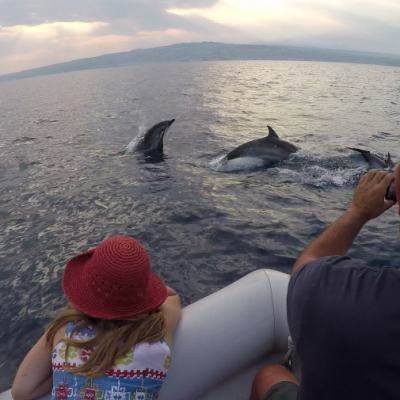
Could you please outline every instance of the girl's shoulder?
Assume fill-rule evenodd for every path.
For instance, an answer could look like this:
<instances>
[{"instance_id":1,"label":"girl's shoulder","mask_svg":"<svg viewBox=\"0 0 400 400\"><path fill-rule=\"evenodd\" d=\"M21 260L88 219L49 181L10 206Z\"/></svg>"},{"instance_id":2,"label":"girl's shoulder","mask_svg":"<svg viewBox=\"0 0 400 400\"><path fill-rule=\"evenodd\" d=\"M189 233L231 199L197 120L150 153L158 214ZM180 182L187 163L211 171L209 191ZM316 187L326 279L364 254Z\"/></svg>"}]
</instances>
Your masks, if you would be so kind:
<instances>
[{"instance_id":1,"label":"girl's shoulder","mask_svg":"<svg viewBox=\"0 0 400 400\"><path fill-rule=\"evenodd\" d=\"M75 331L73 330L79 325L81 321L72 321L68 323L61 326L56 333L52 345L52 349L53 349L67 337L79 340L83 340L83 341L87 340L91 338L95 335L95 331L94 326L82 327Z\"/></svg>"},{"instance_id":2,"label":"girl's shoulder","mask_svg":"<svg viewBox=\"0 0 400 400\"><path fill-rule=\"evenodd\" d=\"M51 345L52 349L54 350L56 346L64 340L67 326L68 326L68 324L64 324L66 325L61 326L58 330L54 336L53 342Z\"/></svg>"},{"instance_id":3,"label":"girl's shoulder","mask_svg":"<svg viewBox=\"0 0 400 400\"><path fill-rule=\"evenodd\" d=\"M79 329L75 329L81 324L81 321L70 321L65 327L65 336L68 337L79 340L86 340L91 338L96 335L95 328L93 325L87 325L79 327Z\"/></svg>"}]
</instances>

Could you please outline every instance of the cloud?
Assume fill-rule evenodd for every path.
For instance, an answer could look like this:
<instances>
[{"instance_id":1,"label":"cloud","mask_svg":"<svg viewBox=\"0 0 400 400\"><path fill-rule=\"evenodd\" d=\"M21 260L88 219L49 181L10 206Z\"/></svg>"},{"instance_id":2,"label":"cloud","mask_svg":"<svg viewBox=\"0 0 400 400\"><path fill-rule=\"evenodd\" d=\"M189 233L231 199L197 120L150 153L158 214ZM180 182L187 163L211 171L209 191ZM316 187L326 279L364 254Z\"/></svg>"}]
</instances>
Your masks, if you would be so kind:
<instances>
[{"instance_id":1,"label":"cloud","mask_svg":"<svg viewBox=\"0 0 400 400\"><path fill-rule=\"evenodd\" d=\"M81 58L122 51L128 51L134 48L170 44L183 41L222 40L235 37L235 29L224 26L202 17L182 17L168 13L164 10L171 6L178 6L184 9L189 6L189 2L182 0L96 0L96 2L85 0L72 0L65 2L50 0L31 0L27 2L19 2L7 0L0 0L0 9L8 11L0 13L0 74ZM213 5L217 0L191 0L190 4L208 7Z\"/></svg>"},{"instance_id":2,"label":"cloud","mask_svg":"<svg viewBox=\"0 0 400 400\"><path fill-rule=\"evenodd\" d=\"M66 1L48 0L31 0L27 1L5 0L0 0L0 7L2 11L0 14L0 25L4 26L23 25L35 25L39 23L45 23L59 21L63 22L74 21L92 22L97 21L105 21L109 22L128 19L148 24L152 24L154 28L157 23L164 23L170 21L177 22L177 19L171 19L169 15L163 11L167 8L175 7L184 9L189 6L199 8L210 7L219 0L115 0L97 0L93 1L85 0L70 0Z\"/></svg>"},{"instance_id":3,"label":"cloud","mask_svg":"<svg viewBox=\"0 0 400 400\"><path fill-rule=\"evenodd\" d=\"M64 51L67 46L67 51L70 43L78 43L84 39L95 34L103 29L107 28L108 23L102 22L84 23L86 22L54 22L35 25L17 25L10 27L0 27L0 73L7 73L39 65L49 60L49 54L53 52L53 57L50 57L51 62L64 61L69 59L68 52Z\"/></svg>"},{"instance_id":4,"label":"cloud","mask_svg":"<svg viewBox=\"0 0 400 400\"><path fill-rule=\"evenodd\" d=\"M281 40L285 40L300 34L311 34L315 32L328 31L333 31L341 28L341 24L329 17L311 9L307 10L283 7L281 0L249 0L245 2L240 2L236 0L221 0L211 8L207 9L171 9L167 10L169 13L182 16L199 16L210 19L213 22L234 27L258 39L274 41Z\"/></svg>"},{"instance_id":5,"label":"cloud","mask_svg":"<svg viewBox=\"0 0 400 400\"><path fill-rule=\"evenodd\" d=\"M220 0L209 8L174 8L168 9L169 13L181 16L200 16L216 23L231 26L260 40L272 42L289 42L307 45L315 45L353 50L382 51L400 53L400 43L397 39L400 35L399 17L400 13L400 1L394 0L249 0L245 2L237 0Z\"/></svg>"},{"instance_id":6,"label":"cloud","mask_svg":"<svg viewBox=\"0 0 400 400\"><path fill-rule=\"evenodd\" d=\"M86 57L138 48L158 46L181 42L210 40L241 43L262 41L270 43L284 43L346 49L400 53L400 25L398 21L400 10L400 0L179 0L32 0L26 1L0 0L0 74Z\"/></svg>"},{"instance_id":7,"label":"cloud","mask_svg":"<svg viewBox=\"0 0 400 400\"><path fill-rule=\"evenodd\" d=\"M399 22L400 8L400 2L391 0L384 0L380 1L372 0L353 0L349 2L342 0L335 2L321 1L323 2L293 1L299 7L311 8L322 14L327 15L332 19L339 22L344 27L340 30L332 32L328 35L320 34L313 37L305 38L305 40L312 41L317 45L357 50L384 52L400 54L400 43L397 39L400 35L400 26Z\"/></svg>"},{"instance_id":8,"label":"cloud","mask_svg":"<svg viewBox=\"0 0 400 400\"><path fill-rule=\"evenodd\" d=\"M220 29L216 35L213 30L200 32L182 29L148 30L139 30L126 20L124 25L119 24L118 29L114 28L113 23L97 22L90 23L74 22L58 22L31 26L27 25L22 25L0 28L0 75L31 68L69 61L75 59L91 57L104 54L130 50L134 48L147 48L155 46L162 46L184 41L221 40L229 41L235 36L231 29ZM196 18L191 25L195 25ZM206 26L208 21L204 21Z\"/></svg>"},{"instance_id":9,"label":"cloud","mask_svg":"<svg viewBox=\"0 0 400 400\"><path fill-rule=\"evenodd\" d=\"M83 37L94 34L98 31L108 26L108 23L100 22L87 23L81 22L54 22L56 23L41 24L32 26L22 25L18 25L10 27L0 27L0 53L2 58L31 51L36 50L42 46L53 46L66 37L70 40L79 40Z\"/></svg>"},{"instance_id":10,"label":"cloud","mask_svg":"<svg viewBox=\"0 0 400 400\"><path fill-rule=\"evenodd\" d=\"M60 22L46 23L30 26L22 25L18 25L10 27L0 27L0 39L7 38L21 38L25 36L28 36L34 40L41 39L49 39L53 40L66 35L78 35L91 33L98 29L109 25L109 23L103 22L97 22L89 23L74 21L76 22Z\"/></svg>"}]
</instances>

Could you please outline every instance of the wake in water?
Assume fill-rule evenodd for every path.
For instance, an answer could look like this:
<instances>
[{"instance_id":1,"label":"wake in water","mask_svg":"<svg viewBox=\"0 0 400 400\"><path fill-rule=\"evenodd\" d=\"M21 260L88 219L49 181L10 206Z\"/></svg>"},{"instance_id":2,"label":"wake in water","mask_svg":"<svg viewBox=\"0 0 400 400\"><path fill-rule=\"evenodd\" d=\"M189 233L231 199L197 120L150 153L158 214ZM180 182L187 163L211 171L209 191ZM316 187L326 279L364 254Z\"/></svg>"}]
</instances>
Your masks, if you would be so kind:
<instances>
[{"instance_id":1,"label":"wake in water","mask_svg":"<svg viewBox=\"0 0 400 400\"><path fill-rule=\"evenodd\" d=\"M281 175L289 177L292 182L299 182L303 184L320 188L323 188L331 186L350 186L357 182L362 175L366 173L367 167L362 166L355 168L339 168L330 170L326 168L316 165L305 168L302 172L289 169L277 169Z\"/></svg>"}]
</instances>

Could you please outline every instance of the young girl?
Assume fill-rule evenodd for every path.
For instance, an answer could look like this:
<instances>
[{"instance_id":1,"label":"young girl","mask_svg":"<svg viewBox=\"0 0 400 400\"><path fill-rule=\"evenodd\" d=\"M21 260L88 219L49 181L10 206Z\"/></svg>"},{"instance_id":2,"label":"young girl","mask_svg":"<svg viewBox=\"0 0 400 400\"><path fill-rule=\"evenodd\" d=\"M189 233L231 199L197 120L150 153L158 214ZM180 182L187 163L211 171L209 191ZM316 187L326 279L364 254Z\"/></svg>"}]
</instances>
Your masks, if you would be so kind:
<instances>
[{"instance_id":1,"label":"young girl","mask_svg":"<svg viewBox=\"0 0 400 400\"><path fill-rule=\"evenodd\" d=\"M28 354L20 366L13 384L12 393L14 400L30 400L51 392L51 400L150 400L157 399L171 362L170 351L173 333L180 317L180 302L177 293L164 285L160 278L150 271L150 260L144 248L134 239L127 237L115 237L105 241L95 249L76 256L67 263L63 279L63 289L69 303L55 320L51 322L45 333Z\"/></svg>"}]
</instances>

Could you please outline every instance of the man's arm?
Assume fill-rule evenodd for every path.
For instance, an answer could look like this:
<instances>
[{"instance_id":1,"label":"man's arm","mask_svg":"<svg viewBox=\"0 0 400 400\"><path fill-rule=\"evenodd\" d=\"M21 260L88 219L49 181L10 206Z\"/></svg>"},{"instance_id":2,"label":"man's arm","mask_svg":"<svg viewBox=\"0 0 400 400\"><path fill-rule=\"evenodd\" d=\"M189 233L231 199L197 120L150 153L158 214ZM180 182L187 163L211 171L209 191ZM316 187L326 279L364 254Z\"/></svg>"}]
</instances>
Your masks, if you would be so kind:
<instances>
[{"instance_id":1,"label":"man's arm","mask_svg":"<svg viewBox=\"0 0 400 400\"><path fill-rule=\"evenodd\" d=\"M368 221L377 217L390 208L395 204L393 201L387 201L383 198L390 183L394 178L394 174L389 174L383 171L372 170L361 178L358 187L355 192L352 204L348 210L334 223L316 239L312 242L300 256L292 268L291 275L293 275L296 270L307 262L315 260L322 257L336 255L345 255L356 237L364 225Z\"/></svg>"}]
</instances>

